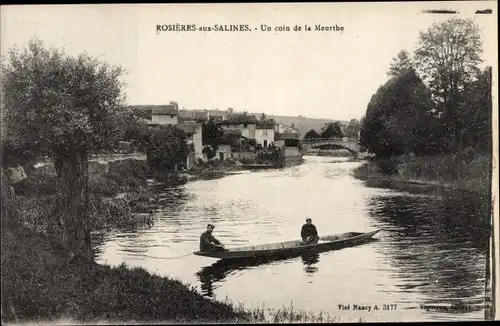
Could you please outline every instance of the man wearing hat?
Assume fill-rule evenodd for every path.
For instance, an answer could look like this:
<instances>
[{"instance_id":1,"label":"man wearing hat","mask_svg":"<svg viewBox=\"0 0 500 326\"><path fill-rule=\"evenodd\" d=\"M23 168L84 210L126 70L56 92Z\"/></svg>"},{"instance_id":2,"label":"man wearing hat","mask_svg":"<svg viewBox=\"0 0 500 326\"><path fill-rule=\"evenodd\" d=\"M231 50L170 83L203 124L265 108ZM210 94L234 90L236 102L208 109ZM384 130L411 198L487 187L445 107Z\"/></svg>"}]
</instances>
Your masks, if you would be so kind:
<instances>
[{"instance_id":1,"label":"man wearing hat","mask_svg":"<svg viewBox=\"0 0 500 326\"><path fill-rule=\"evenodd\" d=\"M224 251L226 250L223 244L212 235L212 232L214 228L214 225L210 224L207 225L207 231L203 232L200 238L200 251L202 252L213 251Z\"/></svg>"},{"instance_id":2,"label":"man wearing hat","mask_svg":"<svg viewBox=\"0 0 500 326\"><path fill-rule=\"evenodd\" d=\"M318 233L316 227L312 223L311 217L306 219L306 224L303 225L301 231L301 235L303 242L303 244L314 244L318 242L319 238Z\"/></svg>"}]
</instances>

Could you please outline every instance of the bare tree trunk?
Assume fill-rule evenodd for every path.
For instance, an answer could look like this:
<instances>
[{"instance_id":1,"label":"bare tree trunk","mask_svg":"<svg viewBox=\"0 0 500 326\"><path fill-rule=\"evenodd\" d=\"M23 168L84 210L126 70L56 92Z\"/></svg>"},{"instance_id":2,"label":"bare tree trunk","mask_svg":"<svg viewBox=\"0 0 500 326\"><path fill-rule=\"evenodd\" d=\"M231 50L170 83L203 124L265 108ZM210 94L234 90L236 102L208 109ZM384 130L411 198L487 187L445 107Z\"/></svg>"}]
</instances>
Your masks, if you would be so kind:
<instances>
[{"instance_id":1,"label":"bare tree trunk","mask_svg":"<svg viewBox=\"0 0 500 326\"><path fill-rule=\"evenodd\" d=\"M64 199L63 226L62 243L71 253L74 256L78 255L91 260L93 259L92 252L91 239L87 216L88 202L87 190L88 180L88 166L87 153L80 151L75 151L67 154L66 160L60 160L61 168L60 170L61 174L62 187Z\"/></svg>"}]
</instances>

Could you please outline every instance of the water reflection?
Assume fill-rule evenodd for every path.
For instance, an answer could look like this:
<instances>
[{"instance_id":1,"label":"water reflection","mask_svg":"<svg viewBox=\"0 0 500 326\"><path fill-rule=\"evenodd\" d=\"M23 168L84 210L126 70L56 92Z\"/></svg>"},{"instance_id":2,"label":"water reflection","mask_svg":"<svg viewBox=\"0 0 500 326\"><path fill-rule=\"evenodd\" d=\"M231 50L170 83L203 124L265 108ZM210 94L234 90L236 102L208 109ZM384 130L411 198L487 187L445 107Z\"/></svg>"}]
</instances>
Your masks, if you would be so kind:
<instances>
[{"instance_id":1,"label":"water reflection","mask_svg":"<svg viewBox=\"0 0 500 326\"><path fill-rule=\"evenodd\" d=\"M312 274L318 271L318 267L316 265L319 261L319 254L304 254L301 256L304 267L304 271L307 273Z\"/></svg>"},{"instance_id":2,"label":"water reflection","mask_svg":"<svg viewBox=\"0 0 500 326\"><path fill-rule=\"evenodd\" d=\"M484 300L484 282L488 235L487 221L489 215L479 200L469 196L453 197L427 197L423 201L421 196L376 196L369 201L370 215L390 230L383 239L383 245L376 248L386 256L395 273L391 277L398 280L396 284L399 292L412 292L417 291L425 295L424 303L469 304L482 304Z\"/></svg>"},{"instance_id":3,"label":"water reflection","mask_svg":"<svg viewBox=\"0 0 500 326\"><path fill-rule=\"evenodd\" d=\"M202 267L196 274L201 284L201 289L203 294L209 297L213 297L214 291L217 287L218 284L222 284L227 277L235 272L242 271L258 267L259 266L269 264L276 264L287 259L281 258L253 258L255 259L228 260L220 260L213 264L208 266ZM300 256L306 273L312 274L318 271L319 255L318 253L312 253L308 254L303 254ZM292 257L287 258L292 260Z\"/></svg>"},{"instance_id":4,"label":"water reflection","mask_svg":"<svg viewBox=\"0 0 500 326\"><path fill-rule=\"evenodd\" d=\"M190 182L180 187L171 187L158 190L161 202L156 205L156 221L151 229L135 231L135 237L128 233L112 233L102 239L95 238L98 249L98 261L110 264L126 263L146 267L149 271L175 278L190 284L199 283L203 293L208 296L228 297L233 300L265 303L266 307L278 309L292 300L296 308L347 316L351 311L339 312L336 303L398 303L398 311L382 311L375 317L378 321L413 320L436 320L440 318L482 318L480 311L467 316L442 310L429 312L420 308L420 304L482 303L485 286L485 264L489 210L487 200L464 194L449 196L409 195L392 189L367 187L365 182L352 178L351 171L362 163L350 162L325 164L332 159L313 157L299 167L243 173L215 180L203 180ZM279 242L297 238L304 218L311 215L322 235L355 231L364 232L378 228L384 228L369 244L313 256L270 262L251 262L241 263L214 262L194 255L177 258L198 248L200 234L205 230L207 222L216 224L214 235L228 247L234 247ZM151 259L155 257L173 257L169 259Z\"/></svg>"},{"instance_id":5,"label":"water reflection","mask_svg":"<svg viewBox=\"0 0 500 326\"><path fill-rule=\"evenodd\" d=\"M162 185L160 186L155 186L155 191L158 195L157 200L157 206L161 207L163 213L168 210L169 214L162 214L163 218L164 217L178 216L179 212L183 211L188 203L196 198L194 194L190 194L186 191L185 187L177 185L171 186Z\"/></svg>"},{"instance_id":6,"label":"water reflection","mask_svg":"<svg viewBox=\"0 0 500 326\"><path fill-rule=\"evenodd\" d=\"M244 260L220 260L209 266L204 267L198 272L196 274L201 284L201 289L203 294L210 297L213 297L214 285L217 283L222 283L228 275L236 271L240 271L253 268L260 265L267 264L277 261L278 260L266 259L246 259Z\"/></svg>"}]
</instances>

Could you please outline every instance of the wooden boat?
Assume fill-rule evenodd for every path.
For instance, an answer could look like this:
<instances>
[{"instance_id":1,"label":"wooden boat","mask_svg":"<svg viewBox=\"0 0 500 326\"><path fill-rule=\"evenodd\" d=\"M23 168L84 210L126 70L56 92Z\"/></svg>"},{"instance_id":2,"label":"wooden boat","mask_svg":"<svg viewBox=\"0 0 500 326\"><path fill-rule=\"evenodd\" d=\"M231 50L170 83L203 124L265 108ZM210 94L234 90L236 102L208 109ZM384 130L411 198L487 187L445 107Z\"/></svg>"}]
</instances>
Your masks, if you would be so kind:
<instances>
[{"instance_id":1,"label":"wooden boat","mask_svg":"<svg viewBox=\"0 0 500 326\"><path fill-rule=\"evenodd\" d=\"M220 252L202 252L198 251L194 252L195 255L222 259L246 259L261 258L288 257L299 256L303 254L324 252L332 250L336 250L364 243L371 239L381 229L378 229L367 233L351 232L320 237L320 240L315 244L304 245L301 240L297 240L291 241L244 247L230 248L226 251Z\"/></svg>"}]
</instances>

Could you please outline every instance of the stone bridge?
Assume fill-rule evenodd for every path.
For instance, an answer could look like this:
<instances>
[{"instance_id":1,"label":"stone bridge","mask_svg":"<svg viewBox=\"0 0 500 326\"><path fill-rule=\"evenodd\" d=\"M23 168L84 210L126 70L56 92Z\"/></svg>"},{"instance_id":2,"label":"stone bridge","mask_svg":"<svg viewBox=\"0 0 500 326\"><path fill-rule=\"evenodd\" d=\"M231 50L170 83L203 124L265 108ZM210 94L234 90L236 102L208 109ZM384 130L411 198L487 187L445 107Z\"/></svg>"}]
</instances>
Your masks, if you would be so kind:
<instances>
[{"instance_id":1,"label":"stone bridge","mask_svg":"<svg viewBox=\"0 0 500 326\"><path fill-rule=\"evenodd\" d=\"M341 148L345 149L349 151L356 156L359 154L359 147L357 138L350 138L344 137L342 138L321 138L305 139L301 141L301 147L303 152L306 153L316 148L323 149L335 147L340 149Z\"/></svg>"}]
</instances>

